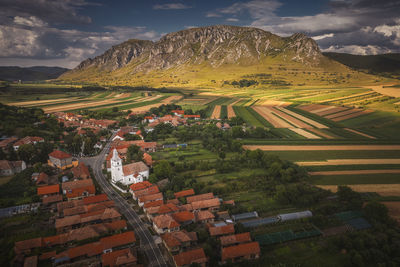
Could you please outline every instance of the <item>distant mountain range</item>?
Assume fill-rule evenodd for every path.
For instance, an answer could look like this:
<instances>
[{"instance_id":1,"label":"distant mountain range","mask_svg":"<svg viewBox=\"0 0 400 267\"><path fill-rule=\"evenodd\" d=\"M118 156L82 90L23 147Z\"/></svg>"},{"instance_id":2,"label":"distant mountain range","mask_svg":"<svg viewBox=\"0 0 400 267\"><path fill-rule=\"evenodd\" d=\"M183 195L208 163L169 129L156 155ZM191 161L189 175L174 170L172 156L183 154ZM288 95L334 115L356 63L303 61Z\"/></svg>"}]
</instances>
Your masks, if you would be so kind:
<instances>
[{"instance_id":1,"label":"distant mountain range","mask_svg":"<svg viewBox=\"0 0 400 267\"><path fill-rule=\"evenodd\" d=\"M156 42L133 39L112 47L103 54L94 58L85 60L74 69L63 74L59 79L67 81L80 81L96 83L106 85L144 85L160 87L221 87L235 85L242 79L252 79L251 86L299 85L342 84L352 84L360 82L370 83L376 81L376 77L353 70L323 55L315 41L303 34L297 33L289 37L281 37L266 31L257 28L219 25L188 29L168 34Z\"/></svg>"},{"instance_id":2,"label":"distant mountain range","mask_svg":"<svg viewBox=\"0 0 400 267\"><path fill-rule=\"evenodd\" d=\"M48 67L42 66L26 67L4 66L0 66L0 80L7 81L19 81L17 80L26 81L33 81L53 79L58 78L62 74L69 70L69 69L58 67Z\"/></svg>"},{"instance_id":3,"label":"distant mountain range","mask_svg":"<svg viewBox=\"0 0 400 267\"><path fill-rule=\"evenodd\" d=\"M341 53L323 53L323 55L341 63L354 69L367 72L373 74L382 75L395 78L400 78L400 53L396 53L375 55L356 55Z\"/></svg>"}]
</instances>

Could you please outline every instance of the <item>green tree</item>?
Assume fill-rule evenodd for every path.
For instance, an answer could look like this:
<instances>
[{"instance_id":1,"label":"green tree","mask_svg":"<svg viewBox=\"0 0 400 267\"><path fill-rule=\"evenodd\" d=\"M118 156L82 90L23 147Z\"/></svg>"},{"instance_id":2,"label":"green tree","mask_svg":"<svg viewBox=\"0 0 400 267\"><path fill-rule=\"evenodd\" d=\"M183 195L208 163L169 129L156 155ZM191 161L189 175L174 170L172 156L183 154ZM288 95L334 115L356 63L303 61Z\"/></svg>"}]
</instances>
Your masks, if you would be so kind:
<instances>
[{"instance_id":1,"label":"green tree","mask_svg":"<svg viewBox=\"0 0 400 267\"><path fill-rule=\"evenodd\" d=\"M19 147L17 152L19 157L19 158L27 163L27 164L32 163L33 163L32 160L36 153L35 147L31 144L25 144L20 146Z\"/></svg>"},{"instance_id":2,"label":"green tree","mask_svg":"<svg viewBox=\"0 0 400 267\"><path fill-rule=\"evenodd\" d=\"M173 170L169 162L165 160L161 160L161 161L157 163L157 164L154 168L154 173L156 176L158 180L165 179L169 179L172 177L173 171Z\"/></svg>"},{"instance_id":3,"label":"green tree","mask_svg":"<svg viewBox=\"0 0 400 267\"><path fill-rule=\"evenodd\" d=\"M132 145L128 147L127 156L127 162L135 162L142 161L143 159L143 152L142 152L140 147L136 145Z\"/></svg>"}]
</instances>

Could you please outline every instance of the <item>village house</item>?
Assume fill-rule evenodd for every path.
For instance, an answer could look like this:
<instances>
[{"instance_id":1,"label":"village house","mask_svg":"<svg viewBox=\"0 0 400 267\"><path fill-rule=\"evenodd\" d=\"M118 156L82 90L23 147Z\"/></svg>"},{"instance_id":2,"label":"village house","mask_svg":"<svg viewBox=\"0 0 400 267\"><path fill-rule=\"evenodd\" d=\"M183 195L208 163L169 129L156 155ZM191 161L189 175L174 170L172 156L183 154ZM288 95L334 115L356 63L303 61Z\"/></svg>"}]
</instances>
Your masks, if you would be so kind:
<instances>
[{"instance_id":1,"label":"village house","mask_svg":"<svg viewBox=\"0 0 400 267\"><path fill-rule=\"evenodd\" d=\"M163 205L147 208L145 212L146 212L147 216L150 220L154 217L160 215L167 214L171 214L179 211L179 209L176 205L172 204L161 204Z\"/></svg>"},{"instance_id":2,"label":"village house","mask_svg":"<svg viewBox=\"0 0 400 267\"><path fill-rule=\"evenodd\" d=\"M210 199L214 198L214 196L212 192L211 193L199 194L201 195L188 196L186 199L189 204L193 202L204 200Z\"/></svg>"},{"instance_id":3,"label":"village house","mask_svg":"<svg viewBox=\"0 0 400 267\"><path fill-rule=\"evenodd\" d=\"M113 155L111 159L111 173L112 181L115 185L115 183L119 182L125 185L128 185L141 182L148 179L149 175L149 170L148 166L141 161L129 164L122 166L122 159L119 157L116 149L113 150Z\"/></svg>"},{"instance_id":4,"label":"village house","mask_svg":"<svg viewBox=\"0 0 400 267\"><path fill-rule=\"evenodd\" d=\"M36 186L44 186L48 185L49 179L48 175L46 173L42 172L40 173L39 173L35 180Z\"/></svg>"},{"instance_id":5,"label":"village house","mask_svg":"<svg viewBox=\"0 0 400 267\"><path fill-rule=\"evenodd\" d=\"M214 237L214 236L216 237L221 236L234 234L235 231L234 226L233 224L229 224L227 225L215 227L210 227L209 230L211 236Z\"/></svg>"},{"instance_id":6,"label":"village house","mask_svg":"<svg viewBox=\"0 0 400 267\"><path fill-rule=\"evenodd\" d=\"M138 198L148 195L150 195L155 194L160 192L158 186L156 185L152 185L154 186L151 186L142 190L138 190L132 193L132 196L134 200L138 200Z\"/></svg>"},{"instance_id":7,"label":"village house","mask_svg":"<svg viewBox=\"0 0 400 267\"><path fill-rule=\"evenodd\" d=\"M252 241L251 238L249 231L244 233L236 234L235 235L221 236L220 238L221 246L223 247L241 244L242 243L247 243Z\"/></svg>"},{"instance_id":8,"label":"village house","mask_svg":"<svg viewBox=\"0 0 400 267\"><path fill-rule=\"evenodd\" d=\"M175 116L179 116L182 117L184 114L184 110L173 110L171 111Z\"/></svg>"},{"instance_id":9,"label":"village house","mask_svg":"<svg viewBox=\"0 0 400 267\"><path fill-rule=\"evenodd\" d=\"M153 227L155 231L159 234L163 234L169 232L179 231L180 227L180 224L173 219L170 214L165 214L167 215L160 215L156 217L154 217L153 222Z\"/></svg>"},{"instance_id":10,"label":"village house","mask_svg":"<svg viewBox=\"0 0 400 267\"><path fill-rule=\"evenodd\" d=\"M86 179L90 178L90 173L88 168L83 162L79 162L79 164L71 169L73 176L74 179Z\"/></svg>"},{"instance_id":11,"label":"village house","mask_svg":"<svg viewBox=\"0 0 400 267\"><path fill-rule=\"evenodd\" d=\"M184 115L184 118L187 119L192 119L199 120L201 118L200 115Z\"/></svg>"},{"instance_id":12,"label":"village house","mask_svg":"<svg viewBox=\"0 0 400 267\"><path fill-rule=\"evenodd\" d=\"M8 146L11 145L19 139L15 137L11 137L6 139L5 139L1 141L0 142L0 148L4 151L6 151Z\"/></svg>"},{"instance_id":13,"label":"village house","mask_svg":"<svg viewBox=\"0 0 400 267\"><path fill-rule=\"evenodd\" d=\"M174 213L171 215L173 219L182 225L187 225L193 223L195 219L195 217L193 213L188 211L182 211Z\"/></svg>"},{"instance_id":14,"label":"village house","mask_svg":"<svg viewBox=\"0 0 400 267\"><path fill-rule=\"evenodd\" d=\"M58 195L60 191L60 187L57 183L56 185L51 185L39 187L37 189L37 195L41 197L51 196L54 195Z\"/></svg>"},{"instance_id":15,"label":"village house","mask_svg":"<svg viewBox=\"0 0 400 267\"><path fill-rule=\"evenodd\" d=\"M191 205L193 210L195 211L208 210L212 212L217 212L220 206L220 200L217 198L212 198L214 199L210 199L192 202Z\"/></svg>"},{"instance_id":16,"label":"village house","mask_svg":"<svg viewBox=\"0 0 400 267\"><path fill-rule=\"evenodd\" d=\"M26 163L23 161L16 161L0 160L0 176L8 176L13 175L22 171L26 169Z\"/></svg>"},{"instance_id":17,"label":"village house","mask_svg":"<svg viewBox=\"0 0 400 267\"><path fill-rule=\"evenodd\" d=\"M40 137L37 137L27 136L23 138L14 143L13 146L14 150L17 151L21 145L30 144L34 145L40 142L41 143L45 142L44 141L44 138Z\"/></svg>"},{"instance_id":18,"label":"village house","mask_svg":"<svg viewBox=\"0 0 400 267\"><path fill-rule=\"evenodd\" d=\"M195 194L194 190L192 189L187 189L189 190L185 190L178 192L174 193L175 198L177 199L183 197L191 196Z\"/></svg>"},{"instance_id":19,"label":"village house","mask_svg":"<svg viewBox=\"0 0 400 267\"><path fill-rule=\"evenodd\" d=\"M57 150L55 150L49 154L49 157L48 164L53 167L56 167L63 170L69 168L74 167L72 166L77 166L78 162L72 160L72 156L69 154L65 152Z\"/></svg>"},{"instance_id":20,"label":"village house","mask_svg":"<svg viewBox=\"0 0 400 267\"><path fill-rule=\"evenodd\" d=\"M173 257L175 264L178 267L189 267L191 264L196 263L200 265L201 267L205 267L208 260L202 248L198 248L198 249L191 250L189 251L183 252Z\"/></svg>"},{"instance_id":21,"label":"village house","mask_svg":"<svg viewBox=\"0 0 400 267\"><path fill-rule=\"evenodd\" d=\"M87 179L83 180L78 180L62 183L62 190L63 192L69 200L74 199L79 199L84 197L91 196L95 194L95 187L93 183L92 179Z\"/></svg>"},{"instance_id":22,"label":"village house","mask_svg":"<svg viewBox=\"0 0 400 267\"><path fill-rule=\"evenodd\" d=\"M260 254L260 250L259 243L257 242L250 242L252 243L248 243L240 244L235 246L231 246L222 248L221 257L223 265L224 264L228 262L228 260L234 263L235 262L243 260L243 259L250 260L259 258Z\"/></svg>"},{"instance_id":23,"label":"village house","mask_svg":"<svg viewBox=\"0 0 400 267\"><path fill-rule=\"evenodd\" d=\"M201 223L213 223L215 218L214 214L207 210L203 211L198 211L194 212L195 217L195 221Z\"/></svg>"},{"instance_id":24,"label":"village house","mask_svg":"<svg viewBox=\"0 0 400 267\"><path fill-rule=\"evenodd\" d=\"M145 203L156 201L163 200L163 194L161 193L155 193L157 194L146 195L139 198L138 199L138 204L141 208Z\"/></svg>"},{"instance_id":25,"label":"village house","mask_svg":"<svg viewBox=\"0 0 400 267\"><path fill-rule=\"evenodd\" d=\"M102 266L111 266L109 267L118 266L135 266L137 262L137 257L136 257L133 249L131 248L126 248L124 249L118 250L107 253L101 255L101 258Z\"/></svg>"},{"instance_id":26,"label":"village house","mask_svg":"<svg viewBox=\"0 0 400 267\"><path fill-rule=\"evenodd\" d=\"M144 182L140 182L135 184L130 185L129 190L129 192L133 195L136 191L140 191L147 188L153 186L151 185L153 184L148 181L142 181Z\"/></svg>"},{"instance_id":27,"label":"village house","mask_svg":"<svg viewBox=\"0 0 400 267\"><path fill-rule=\"evenodd\" d=\"M168 233L161 235L163 242L168 250L173 254L179 253L179 252L188 248L189 248L197 243L197 233L195 232L188 232L185 230L181 231L179 231Z\"/></svg>"}]
</instances>

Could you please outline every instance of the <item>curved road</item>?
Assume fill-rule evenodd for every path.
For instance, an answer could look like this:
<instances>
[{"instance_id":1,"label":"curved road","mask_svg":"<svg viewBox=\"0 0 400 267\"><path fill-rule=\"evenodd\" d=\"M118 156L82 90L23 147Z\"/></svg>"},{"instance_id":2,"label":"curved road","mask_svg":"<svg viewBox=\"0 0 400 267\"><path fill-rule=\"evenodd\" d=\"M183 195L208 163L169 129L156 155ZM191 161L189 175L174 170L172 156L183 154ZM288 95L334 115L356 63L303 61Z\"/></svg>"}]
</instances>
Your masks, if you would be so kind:
<instances>
[{"instance_id":1,"label":"curved road","mask_svg":"<svg viewBox=\"0 0 400 267\"><path fill-rule=\"evenodd\" d=\"M92 167L96 179L104 191L108 196L111 200L115 201L116 205L121 213L125 216L129 223L133 228L136 234L140 239L140 245L142 249L146 254L149 261L149 266L168 266L158 246L155 244L153 239L145 224L142 222L137 214L131 207L124 198L119 195L117 191L113 187L106 179L102 172L102 166L104 162L106 157L106 152L110 149L111 141L114 136L114 134L107 143L104 148L98 156L89 158L80 158L84 163Z\"/></svg>"}]
</instances>

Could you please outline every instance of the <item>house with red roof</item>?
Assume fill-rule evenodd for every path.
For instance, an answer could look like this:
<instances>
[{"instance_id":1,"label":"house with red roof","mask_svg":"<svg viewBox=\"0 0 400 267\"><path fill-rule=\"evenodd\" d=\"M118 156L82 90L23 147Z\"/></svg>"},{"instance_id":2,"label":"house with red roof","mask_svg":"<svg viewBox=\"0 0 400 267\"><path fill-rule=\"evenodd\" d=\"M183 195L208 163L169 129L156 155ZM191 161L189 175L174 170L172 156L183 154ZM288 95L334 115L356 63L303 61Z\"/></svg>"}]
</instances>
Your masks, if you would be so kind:
<instances>
[{"instance_id":1,"label":"house with red roof","mask_svg":"<svg viewBox=\"0 0 400 267\"><path fill-rule=\"evenodd\" d=\"M180 117L184 115L184 110L172 110L171 112L176 116L180 116Z\"/></svg>"},{"instance_id":2,"label":"house with red roof","mask_svg":"<svg viewBox=\"0 0 400 267\"><path fill-rule=\"evenodd\" d=\"M58 195L60 191L60 187L57 183L56 185L51 185L39 187L37 189L37 194L42 197L50 196L54 195Z\"/></svg>"},{"instance_id":3,"label":"house with red roof","mask_svg":"<svg viewBox=\"0 0 400 267\"><path fill-rule=\"evenodd\" d=\"M119 156L117 150L113 148L113 155L110 161L111 167L111 180L114 184L119 182L125 185L128 185L141 182L148 179L149 175L149 167L141 161L132 163L123 166L122 160Z\"/></svg>"},{"instance_id":4,"label":"house with red roof","mask_svg":"<svg viewBox=\"0 0 400 267\"><path fill-rule=\"evenodd\" d=\"M197 233L195 232L188 232L185 230L181 231L177 231L163 234L161 237L167 249L173 254L179 253L182 250L189 248L197 243Z\"/></svg>"},{"instance_id":5,"label":"house with red roof","mask_svg":"<svg viewBox=\"0 0 400 267\"><path fill-rule=\"evenodd\" d=\"M252 241L249 231L244 233L236 234L233 235L223 236L220 237L221 246L223 247L241 244L242 243L247 243Z\"/></svg>"},{"instance_id":6,"label":"house with red roof","mask_svg":"<svg viewBox=\"0 0 400 267\"><path fill-rule=\"evenodd\" d=\"M137 183L130 185L129 193L130 192L132 194L137 191L139 191L149 187L153 184L148 181L144 181L142 182Z\"/></svg>"},{"instance_id":7,"label":"house with red roof","mask_svg":"<svg viewBox=\"0 0 400 267\"><path fill-rule=\"evenodd\" d=\"M243 259L250 260L259 258L260 254L260 247L258 242L250 242L252 243L247 243L241 244L234 246L230 246L222 248L221 257L222 263L224 264L228 262L228 260L232 262L237 262L243 260Z\"/></svg>"},{"instance_id":8,"label":"house with red roof","mask_svg":"<svg viewBox=\"0 0 400 267\"><path fill-rule=\"evenodd\" d=\"M200 115L184 115L184 118L188 119L192 119L199 120L201 118Z\"/></svg>"},{"instance_id":9,"label":"house with red roof","mask_svg":"<svg viewBox=\"0 0 400 267\"><path fill-rule=\"evenodd\" d=\"M4 150L5 151L6 151L8 146L12 144L18 140L19 139L15 137L11 137L6 139L5 139L1 141L0 142L0 149Z\"/></svg>"},{"instance_id":10,"label":"house with red roof","mask_svg":"<svg viewBox=\"0 0 400 267\"><path fill-rule=\"evenodd\" d=\"M27 136L23 138L14 143L13 146L14 150L17 151L21 145L30 144L34 145L40 142L41 143L45 142L44 141L44 138L40 137L32 136Z\"/></svg>"},{"instance_id":11,"label":"house with red roof","mask_svg":"<svg viewBox=\"0 0 400 267\"><path fill-rule=\"evenodd\" d=\"M193 189L187 189L189 190L185 190L178 192L174 193L175 198L179 198L184 197L195 195L195 193Z\"/></svg>"},{"instance_id":12,"label":"house with red roof","mask_svg":"<svg viewBox=\"0 0 400 267\"><path fill-rule=\"evenodd\" d=\"M206 193L198 195L190 196L189 195L186 199L189 204L193 202L204 200L210 199L214 198L214 196L212 192L210 193Z\"/></svg>"},{"instance_id":13,"label":"house with red roof","mask_svg":"<svg viewBox=\"0 0 400 267\"><path fill-rule=\"evenodd\" d=\"M188 211L182 211L174 213L170 216L172 216L172 218L182 225L186 225L190 224L194 222L195 218L193 213Z\"/></svg>"},{"instance_id":14,"label":"house with red roof","mask_svg":"<svg viewBox=\"0 0 400 267\"><path fill-rule=\"evenodd\" d=\"M86 179L90 178L90 173L88 168L83 162L79 162L79 164L71 169L72 173L73 173L74 179Z\"/></svg>"},{"instance_id":15,"label":"house with red roof","mask_svg":"<svg viewBox=\"0 0 400 267\"><path fill-rule=\"evenodd\" d=\"M48 185L48 182L49 178L47 174L43 172L42 172L37 176L36 181L35 180L37 186L44 186Z\"/></svg>"},{"instance_id":16,"label":"house with red roof","mask_svg":"<svg viewBox=\"0 0 400 267\"><path fill-rule=\"evenodd\" d=\"M221 236L234 234L235 231L234 226L233 224L229 224L227 225L215 227L210 227L209 230L211 236Z\"/></svg>"},{"instance_id":17,"label":"house with red roof","mask_svg":"<svg viewBox=\"0 0 400 267\"><path fill-rule=\"evenodd\" d=\"M210 223L214 222L215 217L214 214L207 210L203 211L198 211L194 212L195 217L195 221L201 223Z\"/></svg>"},{"instance_id":18,"label":"house with red roof","mask_svg":"<svg viewBox=\"0 0 400 267\"><path fill-rule=\"evenodd\" d=\"M161 200L163 200L163 194L161 193L155 193L157 194L146 195L139 198L138 199L138 205L141 207L145 204L149 202Z\"/></svg>"},{"instance_id":19,"label":"house with red roof","mask_svg":"<svg viewBox=\"0 0 400 267\"><path fill-rule=\"evenodd\" d=\"M208 210L212 212L217 212L220 206L220 202L219 198L212 198L214 199L210 199L192 202L191 205L193 210L197 211L204 210Z\"/></svg>"},{"instance_id":20,"label":"house with red roof","mask_svg":"<svg viewBox=\"0 0 400 267\"><path fill-rule=\"evenodd\" d=\"M74 199L80 199L84 197L91 196L95 195L95 187L92 179L87 179L83 180L78 180L62 183L62 188L63 194L65 194L69 200Z\"/></svg>"},{"instance_id":21,"label":"house with red roof","mask_svg":"<svg viewBox=\"0 0 400 267\"><path fill-rule=\"evenodd\" d=\"M171 215L167 214L163 215L160 215L156 217L154 217L153 222L153 227L155 231L159 234L163 234L169 232L179 231L180 227L180 224L173 219Z\"/></svg>"},{"instance_id":22,"label":"house with red roof","mask_svg":"<svg viewBox=\"0 0 400 267\"><path fill-rule=\"evenodd\" d=\"M127 248L119 250L118 250L107 253L101 255L102 266L107 266L111 267L118 266L129 266L136 265L137 261L137 257L134 255L136 255L133 249L131 248Z\"/></svg>"},{"instance_id":23,"label":"house with red roof","mask_svg":"<svg viewBox=\"0 0 400 267\"><path fill-rule=\"evenodd\" d=\"M56 167L63 170L77 165L79 163L76 161L72 162L72 155L69 154L65 152L59 150L55 150L49 154L49 157L48 164L53 167Z\"/></svg>"},{"instance_id":24,"label":"house with red roof","mask_svg":"<svg viewBox=\"0 0 400 267\"><path fill-rule=\"evenodd\" d=\"M151 186L142 190L139 190L132 193L132 196L134 200L136 200L141 197L148 195L155 194L160 192L158 186L156 185L152 185L154 186Z\"/></svg>"},{"instance_id":25,"label":"house with red roof","mask_svg":"<svg viewBox=\"0 0 400 267\"><path fill-rule=\"evenodd\" d=\"M177 267L186 266L190 266L191 264L196 263L203 267L205 267L207 262L208 262L208 259L205 254L203 248L200 248L192 250L184 252L183 252L173 257L175 264Z\"/></svg>"}]
</instances>

